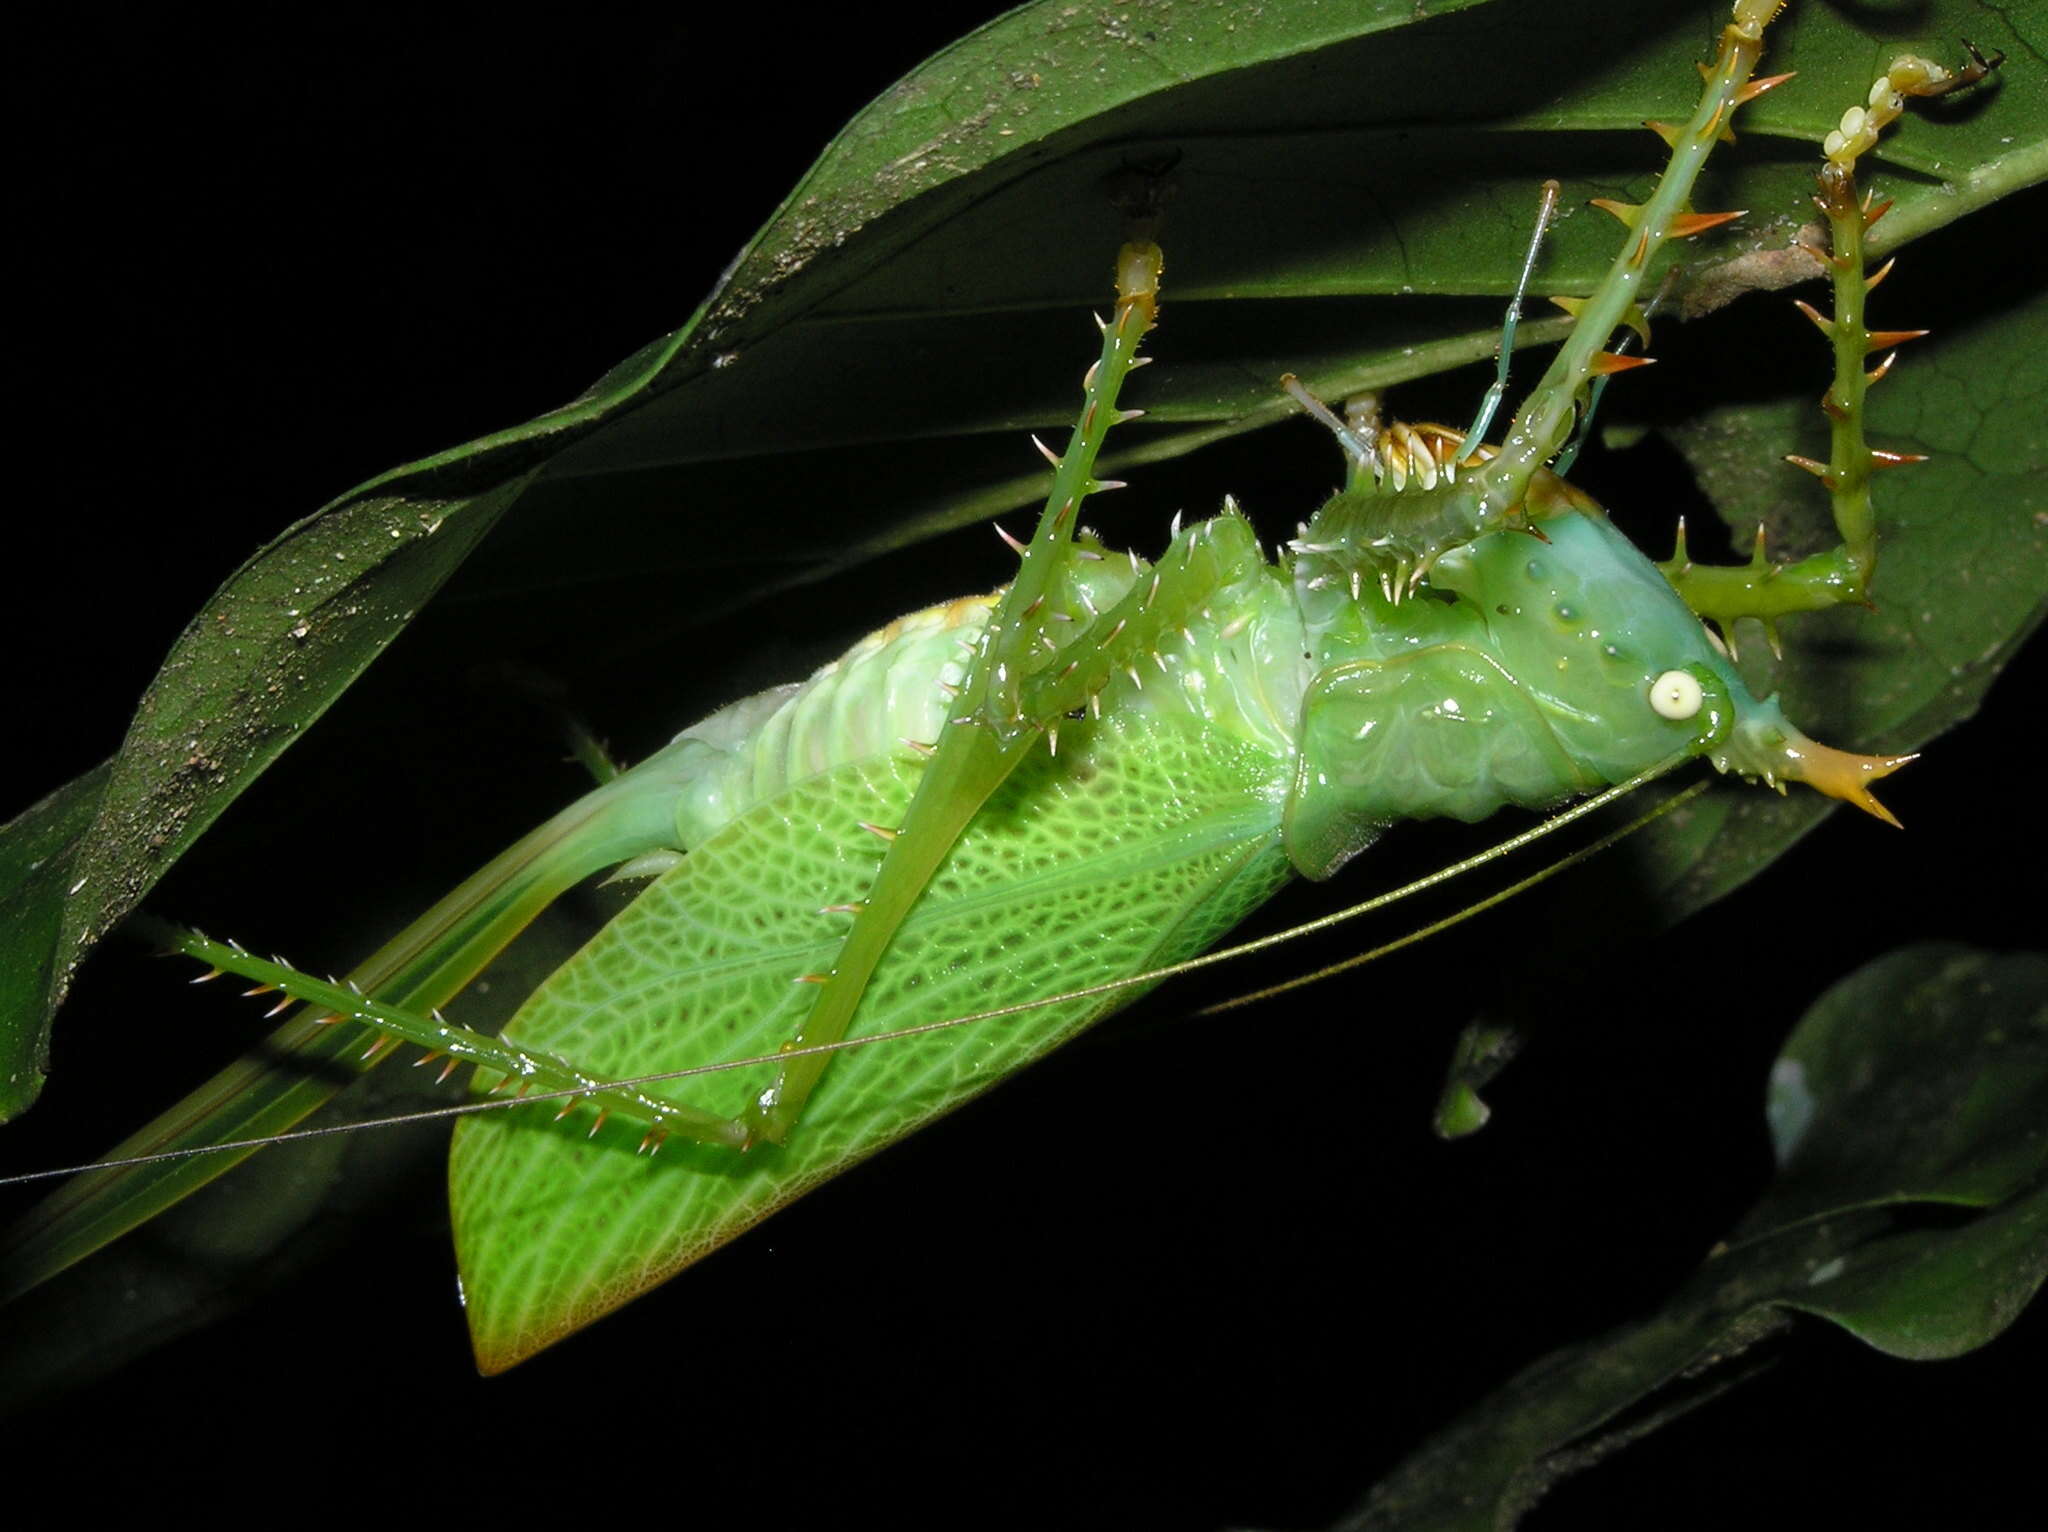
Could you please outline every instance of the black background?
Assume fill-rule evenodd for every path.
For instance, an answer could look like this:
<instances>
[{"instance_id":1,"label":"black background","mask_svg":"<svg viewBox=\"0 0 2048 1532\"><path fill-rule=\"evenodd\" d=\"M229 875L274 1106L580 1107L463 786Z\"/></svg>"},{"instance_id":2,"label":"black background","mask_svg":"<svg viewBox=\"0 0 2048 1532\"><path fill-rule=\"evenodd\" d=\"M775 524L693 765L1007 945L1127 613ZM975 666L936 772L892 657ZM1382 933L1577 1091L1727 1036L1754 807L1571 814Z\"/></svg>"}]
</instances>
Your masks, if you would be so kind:
<instances>
[{"instance_id":1,"label":"black background","mask_svg":"<svg viewBox=\"0 0 2048 1532\"><path fill-rule=\"evenodd\" d=\"M389 1228L251 1309L8 1426L17 1473L75 1455L94 1467L67 1487L77 1503L376 1516L410 1505L497 1516L801 1525L1311 1526L1327 1520L1427 1433L1528 1359L1653 1306L1747 1203L1769 1171L1758 1101L1776 1041L1827 979L1902 941L1933 934L2009 946L2038 936L2038 897L2006 892L2007 831L1985 840L1981 877L1953 871L2016 771L2018 699L2040 695L2039 657L1995 690L1985 718L1939 745L1941 767L1888 793L1911 834L1831 819L1781 879L1696 921L1614 982L1641 985L1642 1007L1564 1022L1493 1093L1504 1120L1467 1145L1437 1146L1426 1123L1447 1046L1485 980L1416 958L1340 1016L1342 1039L1270 1012L1181 1025L1159 1004L837 1185L628 1313L501 1380L471 1375L431 1178ZM183 15L44 36L28 54L29 168L16 236L32 263L21 368L32 395L16 444L14 750L22 804L104 757L180 625L261 539L375 471L546 410L688 312L842 121L966 23L846 12L628 24L598 14L521 23L490 13L250 27ZM2040 1437L2032 1389L2048 1347L2040 1304L2002 1342L1962 1362L1909 1367L1813 1326L1765 1378L1560 1491L1531 1526L1713 1526L1772 1507L1839 1525L1989 1524ZM272 846L264 898L374 900L385 871L374 847ZM821 593L879 619L915 600L1000 579L978 541L945 546L888 583ZM132 1110L72 1059L61 1029L49 1115ZM329 737L323 791L412 756L400 723L361 754ZM540 750L553 745L470 675L444 700ZM794 1334L776 1314L824 1272L844 1305L835 1324ZM1260 1099L1242 1086L1246 1058L1291 1060L1299 1093ZM140 990L82 988L75 1026L151 1001ZM187 881L180 914L215 900L231 933L237 896ZM448 834L457 866L518 820ZM1243 488L1227 459L1202 465L1211 483Z\"/></svg>"}]
</instances>

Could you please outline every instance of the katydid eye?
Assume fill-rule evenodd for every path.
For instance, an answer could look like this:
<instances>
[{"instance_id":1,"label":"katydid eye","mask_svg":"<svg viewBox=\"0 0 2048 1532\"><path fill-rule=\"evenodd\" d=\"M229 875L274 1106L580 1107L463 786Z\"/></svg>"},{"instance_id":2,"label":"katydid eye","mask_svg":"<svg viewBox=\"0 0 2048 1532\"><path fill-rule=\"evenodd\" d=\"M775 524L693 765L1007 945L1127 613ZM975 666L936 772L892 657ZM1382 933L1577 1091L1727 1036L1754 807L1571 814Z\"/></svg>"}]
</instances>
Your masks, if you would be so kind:
<instances>
[{"instance_id":1,"label":"katydid eye","mask_svg":"<svg viewBox=\"0 0 2048 1532\"><path fill-rule=\"evenodd\" d=\"M1649 692L1649 703L1658 715L1669 720L1680 721L1691 719L1698 714L1703 704L1703 690L1699 680L1687 671L1675 669L1663 673L1652 682Z\"/></svg>"}]
</instances>

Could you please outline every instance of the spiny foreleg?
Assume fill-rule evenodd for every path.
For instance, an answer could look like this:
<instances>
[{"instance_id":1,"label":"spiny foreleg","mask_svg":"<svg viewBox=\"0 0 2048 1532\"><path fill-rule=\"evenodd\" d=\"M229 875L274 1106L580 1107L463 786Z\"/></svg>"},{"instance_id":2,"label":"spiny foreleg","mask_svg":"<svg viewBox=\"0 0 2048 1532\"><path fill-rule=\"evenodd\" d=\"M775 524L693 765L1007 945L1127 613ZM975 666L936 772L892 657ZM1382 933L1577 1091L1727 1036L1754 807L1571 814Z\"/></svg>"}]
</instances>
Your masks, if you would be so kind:
<instances>
[{"instance_id":1,"label":"spiny foreleg","mask_svg":"<svg viewBox=\"0 0 2048 1532\"><path fill-rule=\"evenodd\" d=\"M1705 71L1707 85L1691 118L1684 125L1650 124L1672 153L1652 195L1640 206L1602 199L1595 204L1621 221L1630 232L1606 275L1588 298L1563 304L1578 322L1507 431L1498 456L1475 473L1474 534L1514 523L1531 481L1564 447L1592 379L1619 368L1641 364L1641 358L1619 356L1607 349L1608 339L1620 326L1643 327L1642 287L1654 256L1667 240L1693 236L1739 215L1732 213L1694 213L1689 206L1691 190L1715 143L1733 139L1730 123L1734 111L1790 76L1751 80L1762 50L1764 30L1782 6L1782 0L1736 0L1714 64Z\"/></svg>"},{"instance_id":2,"label":"spiny foreleg","mask_svg":"<svg viewBox=\"0 0 2048 1532\"><path fill-rule=\"evenodd\" d=\"M1830 424L1831 450L1826 464L1793 454L1786 460L1819 478L1829 491L1840 542L1836 547L1784 566L1769 560L1761 524L1750 563L1734 567L1700 566L1689 560L1682 524L1672 559L1659 566L1695 612L1716 624L1732 647L1734 623L1745 616L1761 621L1774 651L1780 647L1776 623L1787 614L1867 601L1878 552L1871 489L1876 472L1923 461L1922 456L1871 448L1865 436L1865 403L1869 388L1889 374L1898 346L1927 334L1924 330L1869 330L1866 321L1866 295L1891 272L1893 261L1866 275L1865 236L1891 205L1857 192L1853 166L1913 97L1932 97L1974 84L1995 68L2000 58L1987 59L1966 43L1972 62L1955 72L1915 56L1901 56L1872 84L1866 104L1850 107L1825 141L1816 202L1829 224L1829 248L1801 245L1833 278L1833 316L1825 317L1803 300L1796 305L1828 337L1834 353L1834 377L1820 404ZM1886 354L1874 367L1867 360L1878 351Z\"/></svg>"},{"instance_id":3,"label":"spiny foreleg","mask_svg":"<svg viewBox=\"0 0 2048 1532\"><path fill-rule=\"evenodd\" d=\"M1289 391L1337 432L1354 464L1347 487L1318 514L1316 542L1347 550L1339 576L1354 584L1371 579L1397 600L1419 585L1442 555L1499 529L1534 530L1556 499L1534 492L1540 476L1565 447L1595 379L1644 362L1609 349L1609 339L1620 326L1646 333L1642 288L1654 257L1667 240L1700 234L1737 214L1690 212L1689 195L1714 143L1733 137L1728 126L1734 110L1788 77L1752 81L1766 27L1782 0L1737 0L1697 108L1684 126L1650 124L1672 153L1652 196L1638 207L1604 199L1596 204L1623 222L1629 233L1605 276L1589 297L1559 301L1578 321L1490 457L1475 440L1463 452L1432 462L1410 459L1424 470L1418 487L1404 474L1384 475L1383 452L1337 422L1296 384Z\"/></svg>"}]
</instances>

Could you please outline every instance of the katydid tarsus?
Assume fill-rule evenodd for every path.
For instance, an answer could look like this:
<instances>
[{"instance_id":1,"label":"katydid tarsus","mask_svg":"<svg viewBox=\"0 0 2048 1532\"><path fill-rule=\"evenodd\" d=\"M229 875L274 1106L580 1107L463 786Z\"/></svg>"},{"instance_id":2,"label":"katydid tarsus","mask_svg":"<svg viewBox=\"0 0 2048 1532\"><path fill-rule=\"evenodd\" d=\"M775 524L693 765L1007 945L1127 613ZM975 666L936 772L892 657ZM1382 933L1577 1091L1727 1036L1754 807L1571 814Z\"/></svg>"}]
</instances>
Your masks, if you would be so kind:
<instances>
[{"instance_id":1,"label":"katydid tarsus","mask_svg":"<svg viewBox=\"0 0 2048 1532\"><path fill-rule=\"evenodd\" d=\"M1438 572L1430 566L1441 553L1447 558L1466 542L1474 528L1452 528L1449 533L1437 533L1428 539L1408 546L1401 556L1386 562L1383 569L1372 569L1373 578L1385 572L1391 589L1396 581L1403 586L1425 579L1432 589L1452 590L1454 583L1447 568L1441 580L1426 580ZM1315 817L1306 808L1299 820L1303 825L1296 839L1305 847L1312 843L1318 850L1304 850L1295 859L1297 864L1308 864L1319 873L1326 873L1353 848L1358 837L1340 816L1336 828L1332 830L1322 817ZM1539 432L1536 447L1524 460L1524 467L1531 470L1563 443L1563 431L1552 428L1557 421L1568 424L1571 417L1571 398L1577 389L1577 380L1568 373L1548 380L1545 385L1539 385L1536 395L1541 410L1529 405L1525 412L1546 410L1552 419L1552 425ZM1085 707L1086 694L1082 691L1077 701L1057 693L1051 700L1042 700L1035 715L1026 714L1026 723L1041 733L1050 733L1060 715L1065 715L1070 707ZM1389 611L1403 621L1416 621L1432 613L1432 598L1420 590L1400 590L1394 593L1408 598L1397 603L1389 596L1381 596ZM1603 765L1581 780L1570 782L1548 782L1522 790L1522 796L1533 801L1547 801L1561 797L1570 786L1589 786L1592 780L1612 780L1616 771ZM1379 803L1360 812L1360 817L1369 823L1430 811L1442 811L1445 805L1427 805L1410 800L1386 805ZM779 1118L762 1131L762 1137L788 1137L794 1145L801 1145L815 1125L808 1121L790 1125ZM1087 742L1085 738L1085 727L1074 726L1069 729L1061 742L1061 752L1071 760L1087 760ZM967 683L971 691L976 684L988 685L993 675L991 667L1001 663L1001 653L1008 653L1016 658L1016 648L997 652L997 657L986 662L976 662L982 667L977 670L972 666L967 673ZM868 823L880 823L885 827L912 827L916 825L937 825L943 821L911 809L898 825L882 819L868 819ZM1528 476L1525 472L1519 484L1511 490L1503 490L1498 508L1509 508L1523 504ZM908 895L919 895L930 880L928 873L912 873L899 883L899 891ZM1340 580L1332 584L1326 580L1317 590L1337 590L1344 596L1350 596L1350 576L1359 569L1343 569ZM1551 544L1564 550L1543 557L1555 557L1574 564L1578 557L1568 539L1553 539ZM963 819L970 819L977 806L972 800L957 793L948 793L948 802L963 806ZM620 1123L607 1130L615 1136L624 1133L628 1148L631 1152L631 1139L645 1138L645 1129L628 1129ZM1109 709L1112 723L1125 714L1117 703L1135 703L1136 698L1112 692L1113 699ZM995 779L991 787L998 786L1015 764L1006 760L990 773ZM678 1145L670 1145L656 1164L671 1165L683 1157L678 1154ZM1688 657L1686 664L1703 664L1712 670L1715 664L1709 651L1702 651L1698 657ZM630 1072L609 1063L592 1063L592 1067L610 1075ZM1503 472L1483 478L1483 483L1513 483L1513 475ZM845 899L831 899L831 903L860 903L857 889L850 889ZM1143 649L1134 649L1133 654L1147 664L1151 664L1151 644ZM1170 629L1162 623L1144 637L1154 642ZM1572 518L1570 523L1575 529L1581 522L1589 527L1594 523L1570 512L1564 512ZM976 726L958 731L958 737L982 737ZM1478 812L1480 804L1458 806L1458 813ZM1234 616L1226 616L1217 625L1217 631L1228 629ZM1591 334L1594 326L1588 326L1584 333L1594 341L1604 340L1604 334ZM1421 438L1424 446L1433 446L1438 442L1446 442L1447 438ZM1317 578L1314 573L1308 573L1300 584L1311 587ZM1305 555L1309 560L1324 554L1323 549L1309 549ZM1687 666L1670 666L1652 675L1651 680L1669 670L1682 670ZM1415 451L1409 442L1401 442L1396 451ZM1365 664L1357 659L1340 659L1334 664ZM1191 537L1185 537L1178 547L1195 547ZM1304 540L1312 545L1322 540L1312 533ZM1582 376L1587 359L1582 356L1575 367L1579 367ZM853 911L835 911L843 918L852 918ZM947 733L935 742L942 743L954 735ZM1156 681L1150 688L1154 695L1160 690ZM1516 793L1501 793L1501 797L1516 797ZM1045 543L1034 543L1034 547L1050 547ZM1411 497L1404 505L1415 504L1415 498ZM1132 690L1143 690L1134 681ZM1373 580L1366 580L1361 586L1370 586ZM1364 590L1364 596L1370 600L1370 590ZM1136 283L1127 287L1143 287L1143 283ZM646 1173L635 1168L635 1176ZM599 860L616 860L613 855ZM871 838L873 832L859 832ZM1071 983L1071 979L1063 978L1063 983ZM1533 539L1523 539L1533 546ZM1158 674L1172 674L1164 669ZM997 724L1002 720L991 715ZM1452 453L1452 461L1456 461L1456 453ZM1585 557L1593 557L1593 553L1585 553ZM842 1069L842 1065L834 1065L834 1069ZM857 837L852 844L861 844ZM1118 659L1124 659L1124 655L1117 654ZM475 1289L470 1297L475 1300ZM1361 674L1355 670L1349 674ZM1523 416L1518 416L1519 425ZM829 990L829 984L822 988Z\"/></svg>"}]
</instances>

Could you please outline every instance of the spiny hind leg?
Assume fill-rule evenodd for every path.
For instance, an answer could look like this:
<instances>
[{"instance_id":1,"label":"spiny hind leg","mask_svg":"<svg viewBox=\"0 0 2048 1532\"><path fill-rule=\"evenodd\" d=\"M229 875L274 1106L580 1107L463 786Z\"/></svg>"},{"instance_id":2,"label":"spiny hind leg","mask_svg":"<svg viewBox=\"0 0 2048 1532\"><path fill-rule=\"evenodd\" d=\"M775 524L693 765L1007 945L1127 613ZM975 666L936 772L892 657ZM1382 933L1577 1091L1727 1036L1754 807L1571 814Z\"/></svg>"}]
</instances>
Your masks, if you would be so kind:
<instances>
[{"instance_id":1,"label":"spiny hind leg","mask_svg":"<svg viewBox=\"0 0 2048 1532\"><path fill-rule=\"evenodd\" d=\"M1921 456L1872 448L1864 434L1867 391L1889 373L1900 345L1927 334L1925 330L1871 330L1866 323L1866 296L1891 272L1893 261L1866 274L1866 235L1891 205L1857 193L1853 168L1912 97L1934 97L1975 84L1997 66L2003 56L1988 59L1965 42L1971 62L1955 72L1916 56L1902 55L1872 84L1865 104L1850 107L1826 138L1816 200L1829 225L1829 248L1801 245L1832 278L1833 315L1827 318L1803 300L1796 304L1830 341L1834 358L1834 378L1820 401L1832 435L1827 463L1793 455L1786 460L1819 478L1829 493L1840 544L1796 563L1780 565L1769 560L1761 525L1749 564L1732 567L1701 566L1688 559L1682 524L1672 559L1659 566L1694 611L1717 626L1732 648L1735 621L1748 616L1761 622L1775 652L1778 647L1777 621L1790 614L1867 601L1878 553L1871 488L1876 472L1920 462ZM1885 353L1874 367L1867 359Z\"/></svg>"},{"instance_id":2,"label":"spiny hind leg","mask_svg":"<svg viewBox=\"0 0 2048 1532\"><path fill-rule=\"evenodd\" d=\"M1142 362L1137 350L1156 313L1162 254L1150 238L1134 238L1118 252L1116 309L1102 325L1102 352L1085 374L1082 407L1064 453L1039 448L1055 468L1051 490L1030 542L1018 547L1020 567L983 628L940 739L919 748L927 756L910 803L898 826L866 825L888 844L867 895L849 908L854 919L828 973L805 976L817 984L817 997L786 1046L792 1050L827 1049L846 1038L872 974L918 897L981 807L1065 711L1046 712L1035 682L1049 669L1063 669L1065 650L1106 633L1115 622L1109 612L1075 624L1069 598L1091 552L1075 543L1084 497L1113 486L1094 477L1095 462L1111 428L1138 413L1119 410L1122 381ZM829 1052L791 1057L743 1116L744 1141L785 1142L829 1061ZM1138 640L1139 633L1127 623L1105 645L1109 653Z\"/></svg>"},{"instance_id":3,"label":"spiny hind leg","mask_svg":"<svg viewBox=\"0 0 2048 1532\"><path fill-rule=\"evenodd\" d=\"M139 927L169 951L181 953L209 966L195 984L231 973L255 985L243 994L252 997L282 996L272 1014L295 1002L311 1007L307 1017L323 1025L348 1027L361 1035L357 1057L362 1063L395 1053L404 1042L424 1050L415 1067L440 1062L443 1081L461 1064L474 1064L486 1092L513 1091L521 1099L534 1095L557 1104L557 1117L583 1107L595 1112L592 1134L614 1113L647 1129L641 1148L651 1149L670 1136L736 1148L744 1142L735 1122L585 1073L559 1058L450 1023L437 1011L424 1015L364 993L354 985L310 975L277 959L261 959L234 942L219 942L194 931L140 916Z\"/></svg>"},{"instance_id":4,"label":"spiny hind leg","mask_svg":"<svg viewBox=\"0 0 2048 1532\"><path fill-rule=\"evenodd\" d=\"M965 822L1043 730L1078 703L1077 685L1122 663L1187 604L1174 598L1213 557L1218 539L1183 538L1183 555L1160 581L1147 582L1078 625L1073 662L1049 667L1039 647L1059 610L1095 582L1087 565L1102 558L1098 547L1075 543L1077 512L1084 495L1108 487L1093 478L1093 463L1110 426L1129 417L1115 405L1118 384L1138 362L1136 346L1151 323L1159 270L1157 247L1134 243L1119 257L1117 317L1104 325L1103 354L1086 378L1082 412L1032 544L1022 550L1024 567L985 632L1008 625L981 644L950 720L975 727L948 730L935 747L918 793L941 783L940 807L920 813L915 799L900 830L864 826L891 841L868 899L847 908L856 920L829 974L803 976L819 986L820 999L787 1048L830 1047L843 1038L874 961ZM421 1061L474 1062L492 1090L517 1089L521 1097L536 1093L559 1104L560 1116L583 1106L601 1122L614 1113L644 1127L643 1149L672 1136L733 1149L786 1135L830 1055L803 1055L785 1062L774 1085L744 1114L722 1117L591 1075L562 1059L454 1026L436 1014L424 1015L191 933L165 928L166 944L257 984L252 994L280 993L318 1008L324 1020L353 1023L369 1056L394 1051L402 1039L426 1051ZM903 872L899 853L907 844L930 864Z\"/></svg>"}]
</instances>

